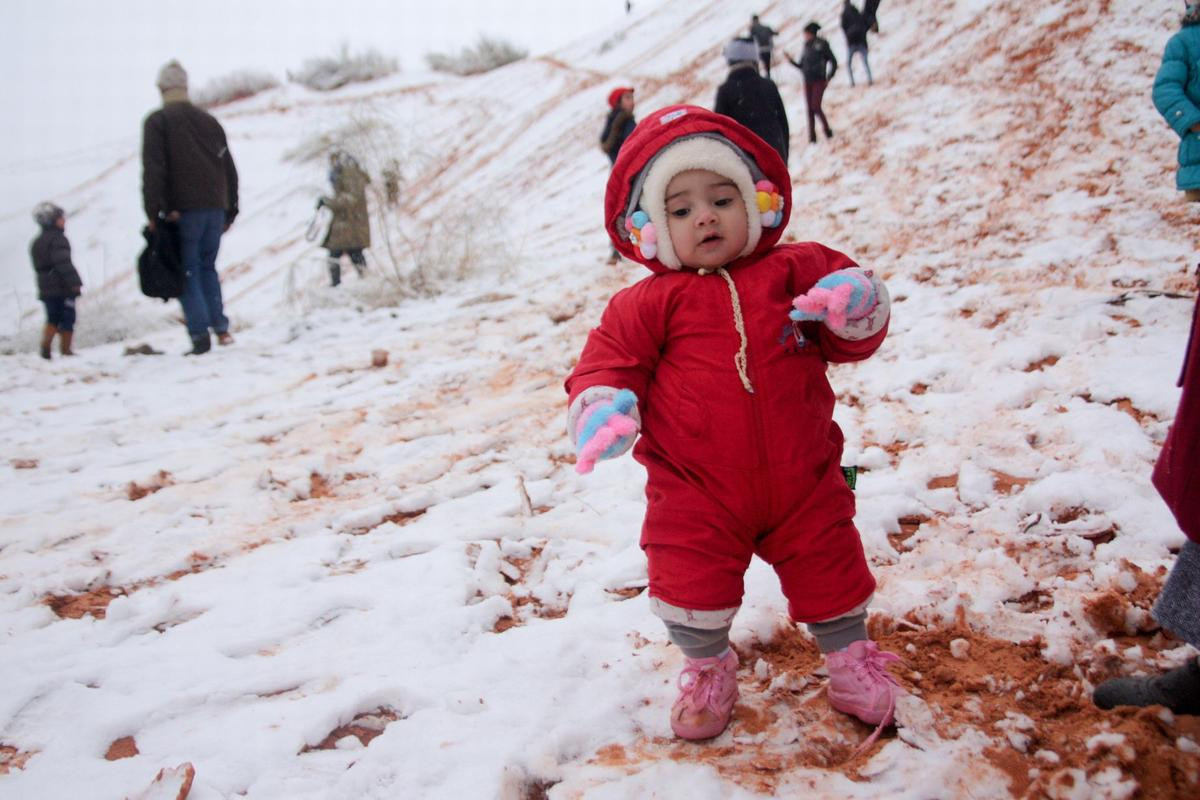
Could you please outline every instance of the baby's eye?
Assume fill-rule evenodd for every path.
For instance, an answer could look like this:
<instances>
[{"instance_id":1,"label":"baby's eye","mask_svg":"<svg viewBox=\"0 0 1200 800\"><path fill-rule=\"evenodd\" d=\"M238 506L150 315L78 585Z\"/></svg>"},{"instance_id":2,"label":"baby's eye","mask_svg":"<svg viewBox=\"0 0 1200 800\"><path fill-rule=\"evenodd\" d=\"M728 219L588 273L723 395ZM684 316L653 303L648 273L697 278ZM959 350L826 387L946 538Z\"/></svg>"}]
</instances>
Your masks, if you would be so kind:
<instances>
[{"instance_id":1,"label":"baby's eye","mask_svg":"<svg viewBox=\"0 0 1200 800\"><path fill-rule=\"evenodd\" d=\"M715 201L715 205L718 207L727 207L733 202L733 198L720 198Z\"/></svg>"},{"instance_id":2,"label":"baby's eye","mask_svg":"<svg viewBox=\"0 0 1200 800\"><path fill-rule=\"evenodd\" d=\"M689 213L690 209L686 207L675 209L670 212L672 216L680 218L686 217Z\"/></svg>"}]
</instances>

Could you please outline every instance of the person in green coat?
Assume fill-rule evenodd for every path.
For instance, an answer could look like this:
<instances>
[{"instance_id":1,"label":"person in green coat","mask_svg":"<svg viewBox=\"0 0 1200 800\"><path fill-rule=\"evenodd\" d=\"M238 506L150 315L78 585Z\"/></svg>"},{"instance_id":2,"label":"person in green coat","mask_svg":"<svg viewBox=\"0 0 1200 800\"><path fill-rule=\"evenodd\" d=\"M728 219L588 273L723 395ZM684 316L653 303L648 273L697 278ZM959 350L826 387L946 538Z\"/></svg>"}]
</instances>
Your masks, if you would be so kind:
<instances>
[{"instance_id":1,"label":"person in green coat","mask_svg":"<svg viewBox=\"0 0 1200 800\"><path fill-rule=\"evenodd\" d=\"M1154 82L1152 99L1159 112L1181 138L1178 153L1179 168L1176 179L1177 188L1184 191L1189 201L1200 201L1200 65L1200 3L1188 2L1182 20L1182 28L1167 43L1161 64Z\"/></svg>"},{"instance_id":2,"label":"person in green coat","mask_svg":"<svg viewBox=\"0 0 1200 800\"><path fill-rule=\"evenodd\" d=\"M332 197L323 197L318 200L318 207L327 206L332 210L333 216L328 232L321 246L328 250L328 264L332 286L339 286L341 279L341 257L347 254L361 278L366 268L363 250L370 247L370 228L365 187L371 180L352 156L343 152L336 152L330 155L330 169L329 176L333 191Z\"/></svg>"}]
</instances>

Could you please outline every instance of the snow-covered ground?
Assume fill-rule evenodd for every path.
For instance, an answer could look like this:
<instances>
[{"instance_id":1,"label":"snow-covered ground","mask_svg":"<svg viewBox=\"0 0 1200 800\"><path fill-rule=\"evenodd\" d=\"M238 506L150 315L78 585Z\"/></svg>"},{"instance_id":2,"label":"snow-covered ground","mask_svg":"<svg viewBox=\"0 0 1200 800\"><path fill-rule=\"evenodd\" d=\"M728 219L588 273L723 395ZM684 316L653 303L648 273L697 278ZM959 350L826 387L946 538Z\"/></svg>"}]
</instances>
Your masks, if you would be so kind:
<instances>
[{"instance_id":1,"label":"snow-covered ground","mask_svg":"<svg viewBox=\"0 0 1200 800\"><path fill-rule=\"evenodd\" d=\"M874 360L831 370L850 462L861 466L858 521L879 582L872 633L906 660L897 673L909 690L897 732L852 758L869 729L828 709L815 646L789 622L773 574L756 562L735 631L742 695L731 729L709 744L673 740L666 720L681 659L646 608L639 534L644 473L627 457L578 478L564 434L562 381L611 293L641 277L641 266L608 267L599 210L608 165L594 145L606 91L616 82L637 85L642 111L681 100L708 104L723 74L718 48L745 23L735 4L672 0L555 52L473 79L404 75L322 96L289 86L221 110L244 181L243 214L224 242L221 261L237 345L189 360L174 309L139 300L126 268L136 250L138 162L131 148L80 155L69 232L90 289L80 308L81 342L126 314L130 338L46 363L27 351L0 357L0 511L0 796L19 798L159 798L290 798L444 797L565 798L814 796L876 798L1195 797L1200 776L1200 721L1156 711L1100 713L1088 701L1092 684L1114 674L1176 666L1193 651L1159 631L1147 613L1182 538L1147 479L1178 398L1174 385L1192 305L1196 215L1173 190L1174 138L1149 103L1149 85L1175 13L1126 0L1062 2L1047 10L1026 0L888 0L871 56L877 85L852 90L840 74L826 98L835 140L806 147L798 72L776 68L793 123L794 239L818 239L883 272L895 298L892 336ZM474 248L473 274L439 294L378 305L383 278L324 288L320 252L303 237L323 165L287 157L322 134L354 121L392 128L369 162L396 155L406 168L402 209L376 219L375 273L390 271L385 242L404 255L419 229L436 233L421 254L440 264L447 219ZM795 54L805 21L778 1L760 10ZM818 14L841 54L832 1ZM166 355L122 355L141 342Z\"/></svg>"}]
</instances>

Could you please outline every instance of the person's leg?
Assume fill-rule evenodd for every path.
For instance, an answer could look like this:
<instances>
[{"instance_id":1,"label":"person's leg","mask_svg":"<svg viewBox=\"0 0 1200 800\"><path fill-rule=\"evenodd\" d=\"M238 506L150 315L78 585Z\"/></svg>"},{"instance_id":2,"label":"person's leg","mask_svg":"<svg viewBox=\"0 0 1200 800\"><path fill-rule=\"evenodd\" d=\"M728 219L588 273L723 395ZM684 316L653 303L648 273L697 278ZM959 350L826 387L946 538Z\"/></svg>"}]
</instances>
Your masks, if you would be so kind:
<instances>
[{"instance_id":1,"label":"person's leg","mask_svg":"<svg viewBox=\"0 0 1200 800\"><path fill-rule=\"evenodd\" d=\"M75 298L64 298L63 303L63 309L57 326L59 333L60 354L64 356L75 356L72 347L74 325L76 320Z\"/></svg>"},{"instance_id":2,"label":"person's leg","mask_svg":"<svg viewBox=\"0 0 1200 800\"><path fill-rule=\"evenodd\" d=\"M869 639L866 627L867 614L865 609L868 604L864 603L846 614L827 621L807 623L806 627L813 636L820 651L824 654L844 650L854 642Z\"/></svg>"},{"instance_id":3,"label":"person's leg","mask_svg":"<svg viewBox=\"0 0 1200 800\"><path fill-rule=\"evenodd\" d=\"M831 138L833 134L822 107L824 93L827 86L828 81L819 81L814 84L814 99L815 113L821 122L827 138Z\"/></svg>"},{"instance_id":4,"label":"person's leg","mask_svg":"<svg viewBox=\"0 0 1200 800\"><path fill-rule=\"evenodd\" d=\"M853 87L857 85L855 80L853 58L857 48L854 46L848 46L846 61L846 66L850 84Z\"/></svg>"},{"instance_id":5,"label":"person's leg","mask_svg":"<svg viewBox=\"0 0 1200 800\"><path fill-rule=\"evenodd\" d=\"M332 249L328 251L327 260L327 265L330 276L331 287L337 287L341 281L341 267L340 263L341 255L343 251Z\"/></svg>"},{"instance_id":6,"label":"person's leg","mask_svg":"<svg viewBox=\"0 0 1200 800\"><path fill-rule=\"evenodd\" d=\"M1112 679L1099 685L1092 696L1099 708L1110 709L1118 705L1137 706L1162 705L1177 714L1200 715L1200 663L1192 657L1185 664L1171 671L1151 676ZM1158 623L1194 647L1200 646L1200 614L1195 613L1200 606L1200 544L1189 540L1180 552L1152 612Z\"/></svg>"},{"instance_id":7,"label":"person's leg","mask_svg":"<svg viewBox=\"0 0 1200 800\"><path fill-rule=\"evenodd\" d=\"M206 352L211 345L209 334L209 314L201 277L201 240L206 222L203 211L183 211L179 220L180 248L181 260L185 275L184 288L180 300L188 333L192 341L194 355Z\"/></svg>"},{"instance_id":8,"label":"person's leg","mask_svg":"<svg viewBox=\"0 0 1200 800\"><path fill-rule=\"evenodd\" d=\"M199 246L199 255L201 262L201 283L209 318L209 325L218 336L228 332L229 322L223 311L223 300L220 280L216 268L216 262L223 230L225 215L221 209L204 210L205 220Z\"/></svg>"},{"instance_id":9,"label":"person's leg","mask_svg":"<svg viewBox=\"0 0 1200 800\"><path fill-rule=\"evenodd\" d=\"M816 135L815 120L814 83L805 80L805 94L809 140L810 143L816 143L817 140Z\"/></svg>"},{"instance_id":10,"label":"person's leg","mask_svg":"<svg viewBox=\"0 0 1200 800\"><path fill-rule=\"evenodd\" d=\"M666 624L669 636L687 656L678 683L680 692L671 710L671 727L679 737L695 740L714 737L727 727L737 695L737 655L728 645L729 627L741 604L745 573L752 555L753 532L749 526L740 523L728 507L694 478L652 466L647 483L647 512L640 541L648 559L650 610Z\"/></svg>"},{"instance_id":11,"label":"person's leg","mask_svg":"<svg viewBox=\"0 0 1200 800\"><path fill-rule=\"evenodd\" d=\"M867 76L869 86L873 86L873 77L869 61L869 53L868 49L864 47L861 52L862 60Z\"/></svg>"},{"instance_id":12,"label":"person's leg","mask_svg":"<svg viewBox=\"0 0 1200 800\"><path fill-rule=\"evenodd\" d=\"M353 249L349 251L350 261L354 266L360 279L366 271L366 263L363 249Z\"/></svg>"},{"instance_id":13,"label":"person's leg","mask_svg":"<svg viewBox=\"0 0 1200 800\"><path fill-rule=\"evenodd\" d=\"M57 324L62 312L61 298L50 298L42 301L46 314L46 321L43 328L39 351L41 357L49 361L52 357L52 346L54 338L58 332Z\"/></svg>"}]
</instances>

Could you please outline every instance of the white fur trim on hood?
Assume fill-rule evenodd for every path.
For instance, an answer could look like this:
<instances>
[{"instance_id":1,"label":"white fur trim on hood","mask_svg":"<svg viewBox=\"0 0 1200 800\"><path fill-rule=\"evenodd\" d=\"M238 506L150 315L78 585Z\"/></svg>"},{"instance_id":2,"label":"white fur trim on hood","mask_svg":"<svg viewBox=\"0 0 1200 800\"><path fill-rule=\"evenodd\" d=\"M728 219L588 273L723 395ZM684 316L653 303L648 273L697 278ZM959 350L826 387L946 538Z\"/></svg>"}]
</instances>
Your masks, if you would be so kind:
<instances>
[{"instance_id":1,"label":"white fur trim on hood","mask_svg":"<svg viewBox=\"0 0 1200 800\"><path fill-rule=\"evenodd\" d=\"M748 219L748 235L746 247L737 255L744 256L752 252L760 240L762 232L762 220L758 210L755 183L749 168L732 145L711 137L693 137L679 140L664 148L654 159L645 177L638 204L648 215L658 234L657 259L666 267L678 270L682 266L670 240L665 197L667 186L676 175L689 170L707 170L732 180L740 192Z\"/></svg>"}]
</instances>

